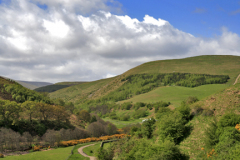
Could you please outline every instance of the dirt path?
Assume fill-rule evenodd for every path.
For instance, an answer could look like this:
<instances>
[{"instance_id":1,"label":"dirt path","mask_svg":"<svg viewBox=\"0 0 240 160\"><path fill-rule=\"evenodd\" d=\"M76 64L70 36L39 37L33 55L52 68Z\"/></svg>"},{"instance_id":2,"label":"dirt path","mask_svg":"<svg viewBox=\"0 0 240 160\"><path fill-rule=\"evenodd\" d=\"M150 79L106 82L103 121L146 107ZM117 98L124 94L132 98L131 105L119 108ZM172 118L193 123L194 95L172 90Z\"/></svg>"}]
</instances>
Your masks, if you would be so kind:
<instances>
[{"instance_id":1,"label":"dirt path","mask_svg":"<svg viewBox=\"0 0 240 160\"><path fill-rule=\"evenodd\" d=\"M89 144L91 145L87 145L79 148L78 151L79 153L85 157L91 158L89 159L92 160L97 160L97 158L92 156L88 156L87 154L83 152L83 149L90 146L94 145L96 144Z\"/></svg>"},{"instance_id":2,"label":"dirt path","mask_svg":"<svg viewBox=\"0 0 240 160\"><path fill-rule=\"evenodd\" d=\"M233 85L235 85L238 81L239 77L240 79L240 74L239 74L235 81Z\"/></svg>"}]
</instances>

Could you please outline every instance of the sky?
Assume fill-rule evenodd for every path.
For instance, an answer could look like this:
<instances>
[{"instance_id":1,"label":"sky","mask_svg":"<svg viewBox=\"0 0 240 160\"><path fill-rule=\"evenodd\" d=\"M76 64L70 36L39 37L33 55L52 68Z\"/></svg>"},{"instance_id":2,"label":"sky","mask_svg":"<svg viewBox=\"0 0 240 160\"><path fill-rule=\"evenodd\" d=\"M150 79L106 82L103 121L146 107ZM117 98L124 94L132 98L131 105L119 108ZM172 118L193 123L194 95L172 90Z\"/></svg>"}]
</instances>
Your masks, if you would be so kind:
<instances>
[{"instance_id":1,"label":"sky","mask_svg":"<svg viewBox=\"0 0 240 160\"><path fill-rule=\"evenodd\" d=\"M134 67L143 63L150 61L169 59L176 59L202 55L235 55L240 56L240 0L233 0L229 1L223 0L142 0L140 1L128 0L27 0L0 0L0 76L8 77L16 80L54 82L71 81L91 81L114 76L121 74Z\"/></svg>"}]
</instances>

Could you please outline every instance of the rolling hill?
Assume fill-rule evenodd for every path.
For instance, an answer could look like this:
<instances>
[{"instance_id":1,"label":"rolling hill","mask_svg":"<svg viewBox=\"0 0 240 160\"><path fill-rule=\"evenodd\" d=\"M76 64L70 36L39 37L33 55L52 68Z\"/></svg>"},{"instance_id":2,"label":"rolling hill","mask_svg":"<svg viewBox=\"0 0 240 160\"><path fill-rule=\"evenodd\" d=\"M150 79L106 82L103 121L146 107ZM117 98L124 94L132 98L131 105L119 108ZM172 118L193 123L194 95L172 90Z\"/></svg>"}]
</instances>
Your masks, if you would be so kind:
<instances>
[{"instance_id":1,"label":"rolling hill","mask_svg":"<svg viewBox=\"0 0 240 160\"><path fill-rule=\"evenodd\" d=\"M229 75L230 78L225 86L226 87L232 85L236 79L240 72L239 68L240 68L240 56L210 55L205 56L200 56L181 59L155 61L142 64L118 76L112 78L99 80L97 81L84 83L59 90L55 92L50 93L50 97L54 99L55 98L60 98L66 101L70 101L76 104L80 104L82 100L90 99L88 100L94 99L98 99L116 90L126 82L121 80L131 75L141 74L164 73L190 73L199 74L222 75ZM141 100L144 101L144 97L141 97ZM212 91L208 95L213 93L216 91ZM219 88L225 88L223 86Z\"/></svg>"},{"instance_id":2,"label":"rolling hill","mask_svg":"<svg viewBox=\"0 0 240 160\"><path fill-rule=\"evenodd\" d=\"M47 85L34 89L35 91L42 92L50 92L48 93L53 92L64 88L68 88L67 87L79 84L86 83L84 82L59 82L59 83Z\"/></svg>"}]
</instances>

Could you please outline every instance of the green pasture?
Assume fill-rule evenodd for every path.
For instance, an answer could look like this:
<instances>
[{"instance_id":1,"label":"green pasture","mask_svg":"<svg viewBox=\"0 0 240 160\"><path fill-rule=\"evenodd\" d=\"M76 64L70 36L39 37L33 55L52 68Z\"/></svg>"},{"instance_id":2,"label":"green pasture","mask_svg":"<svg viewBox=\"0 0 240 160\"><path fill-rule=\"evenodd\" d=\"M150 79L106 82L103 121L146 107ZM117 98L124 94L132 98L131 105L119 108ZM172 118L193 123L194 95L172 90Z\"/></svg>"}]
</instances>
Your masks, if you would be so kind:
<instances>
[{"instance_id":1,"label":"green pasture","mask_svg":"<svg viewBox=\"0 0 240 160\"><path fill-rule=\"evenodd\" d=\"M8 156L3 159L10 160L66 160L69 155L71 154L71 149L72 151L73 147L72 145L71 147L61 148L45 151L41 151L33 152L28 154L15 156Z\"/></svg>"},{"instance_id":2,"label":"green pasture","mask_svg":"<svg viewBox=\"0 0 240 160\"><path fill-rule=\"evenodd\" d=\"M198 87L190 88L188 87L174 86L160 87L147 93L135 96L133 98L126 100L120 102L120 103L129 102L134 102L132 103L141 102L148 103L162 101L169 102L176 107L179 106L180 106L181 102L190 96L195 96L199 98L200 100L208 96L226 88L229 85L223 84L212 84L208 85L203 85Z\"/></svg>"}]
</instances>

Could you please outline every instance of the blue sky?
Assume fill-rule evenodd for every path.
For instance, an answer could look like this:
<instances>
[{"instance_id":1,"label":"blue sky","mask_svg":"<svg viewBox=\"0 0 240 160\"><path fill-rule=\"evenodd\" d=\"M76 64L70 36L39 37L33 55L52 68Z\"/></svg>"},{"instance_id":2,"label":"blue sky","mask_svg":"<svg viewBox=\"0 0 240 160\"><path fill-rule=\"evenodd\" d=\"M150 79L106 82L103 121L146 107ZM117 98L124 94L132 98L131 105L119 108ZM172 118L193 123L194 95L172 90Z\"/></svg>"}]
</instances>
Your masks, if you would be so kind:
<instances>
[{"instance_id":1,"label":"blue sky","mask_svg":"<svg viewBox=\"0 0 240 160\"><path fill-rule=\"evenodd\" d=\"M0 75L14 79L20 80L39 81L58 82L63 81L91 81L110 77L121 74L130 69L146 62L158 60L175 59L204 55L231 55L240 56L240 0L141 0L137 1L131 0L0 0Z\"/></svg>"},{"instance_id":2,"label":"blue sky","mask_svg":"<svg viewBox=\"0 0 240 160\"><path fill-rule=\"evenodd\" d=\"M240 0L141 0L137 1L129 0L119 0L123 7L123 12L133 18L136 18L140 20L147 14L156 18L160 18L169 21L171 25L180 30L193 34L194 36L207 37L212 37L221 34L221 27L227 27L231 31L240 34Z\"/></svg>"}]
</instances>

